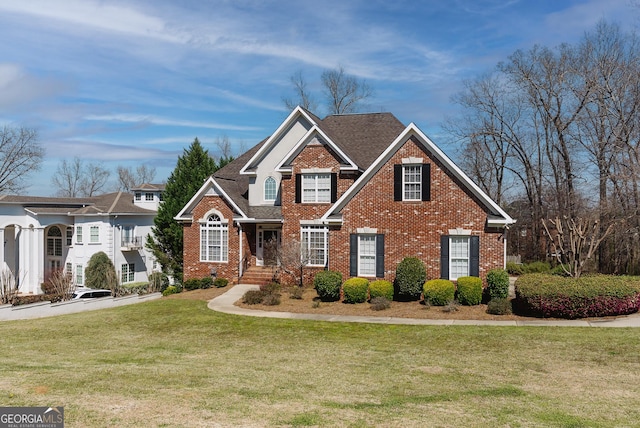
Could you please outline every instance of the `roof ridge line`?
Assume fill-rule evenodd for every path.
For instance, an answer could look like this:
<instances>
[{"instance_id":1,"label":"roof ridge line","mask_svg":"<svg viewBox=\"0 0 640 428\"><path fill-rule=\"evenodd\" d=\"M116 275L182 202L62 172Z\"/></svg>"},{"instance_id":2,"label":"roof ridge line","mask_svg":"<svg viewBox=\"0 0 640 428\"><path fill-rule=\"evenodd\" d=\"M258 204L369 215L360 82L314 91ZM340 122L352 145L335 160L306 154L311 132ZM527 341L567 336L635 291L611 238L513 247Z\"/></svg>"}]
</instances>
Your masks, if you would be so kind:
<instances>
[{"instance_id":1,"label":"roof ridge line","mask_svg":"<svg viewBox=\"0 0 640 428\"><path fill-rule=\"evenodd\" d=\"M119 200L122 194L122 191L120 190L114 199L114 200L111 206L108 208L107 213L111 213L113 209L114 209L116 204Z\"/></svg>"}]
</instances>

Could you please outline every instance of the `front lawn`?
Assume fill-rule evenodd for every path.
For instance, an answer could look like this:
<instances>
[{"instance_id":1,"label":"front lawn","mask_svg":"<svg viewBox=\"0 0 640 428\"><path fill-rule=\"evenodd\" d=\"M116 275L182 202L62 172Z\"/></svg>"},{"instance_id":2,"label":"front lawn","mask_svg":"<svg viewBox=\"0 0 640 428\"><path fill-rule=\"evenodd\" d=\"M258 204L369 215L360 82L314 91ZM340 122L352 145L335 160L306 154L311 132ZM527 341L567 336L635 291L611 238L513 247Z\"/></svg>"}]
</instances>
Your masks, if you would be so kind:
<instances>
[{"instance_id":1,"label":"front lawn","mask_svg":"<svg viewBox=\"0 0 640 428\"><path fill-rule=\"evenodd\" d=\"M1 323L0 406L64 406L67 426L113 427L140 426L188 427L285 426L404 427L567 426L602 427L637 426L640 416L637 399L640 395L640 331L634 329L405 326L314 322L234 316L212 312L202 300L165 299L123 307L47 319Z\"/></svg>"}]
</instances>

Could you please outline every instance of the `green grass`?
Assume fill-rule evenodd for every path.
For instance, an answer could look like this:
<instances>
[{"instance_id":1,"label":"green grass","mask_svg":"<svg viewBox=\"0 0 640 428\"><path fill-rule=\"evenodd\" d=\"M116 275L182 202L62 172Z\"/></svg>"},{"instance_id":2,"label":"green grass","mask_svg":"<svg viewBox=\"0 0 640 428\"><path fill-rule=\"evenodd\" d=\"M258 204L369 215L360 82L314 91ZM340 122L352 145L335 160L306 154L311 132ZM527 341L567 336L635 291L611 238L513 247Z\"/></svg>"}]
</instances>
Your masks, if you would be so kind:
<instances>
[{"instance_id":1,"label":"green grass","mask_svg":"<svg viewBox=\"0 0 640 428\"><path fill-rule=\"evenodd\" d=\"M144 426L180 427L219 426L456 427L612 427L640 425L640 369L640 330L628 329L534 327L420 326L333 323L256 318L226 315L207 310L205 301L163 299L131 306L53 318L0 324L0 406L64 406L67 426L111 427Z\"/></svg>"}]
</instances>

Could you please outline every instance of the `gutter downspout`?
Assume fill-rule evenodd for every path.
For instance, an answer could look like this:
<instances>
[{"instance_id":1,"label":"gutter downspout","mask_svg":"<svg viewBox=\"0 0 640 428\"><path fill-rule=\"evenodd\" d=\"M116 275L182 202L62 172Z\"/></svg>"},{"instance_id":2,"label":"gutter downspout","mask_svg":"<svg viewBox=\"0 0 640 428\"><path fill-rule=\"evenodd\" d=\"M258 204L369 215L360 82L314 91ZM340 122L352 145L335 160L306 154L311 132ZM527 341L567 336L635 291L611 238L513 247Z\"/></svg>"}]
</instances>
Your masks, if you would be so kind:
<instances>
[{"instance_id":1,"label":"gutter downspout","mask_svg":"<svg viewBox=\"0 0 640 428\"><path fill-rule=\"evenodd\" d=\"M242 277L243 273L243 234L242 223L237 223L239 228L238 232L239 238L239 271L238 282L240 282L240 278Z\"/></svg>"}]
</instances>

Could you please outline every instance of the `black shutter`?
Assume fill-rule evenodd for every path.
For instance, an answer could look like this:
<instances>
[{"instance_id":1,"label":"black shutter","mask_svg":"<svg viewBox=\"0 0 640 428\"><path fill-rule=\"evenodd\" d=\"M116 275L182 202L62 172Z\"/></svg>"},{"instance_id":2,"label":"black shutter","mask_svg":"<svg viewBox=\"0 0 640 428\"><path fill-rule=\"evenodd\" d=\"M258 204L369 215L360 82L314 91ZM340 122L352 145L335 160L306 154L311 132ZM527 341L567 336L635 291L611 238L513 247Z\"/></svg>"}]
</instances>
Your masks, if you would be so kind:
<instances>
[{"instance_id":1,"label":"black shutter","mask_svg":"<svg viewBox=\"0 0 640 428\"><path fill-rule=\"evenodd\" d=\"M349 256L350 264L350 277L357 277L358 267L358 234L350 234L350 252Z\"/></svg>"},{"instance_id":2,"label":"black shutter","mask_svg":"<svg viewBox=\"0 0 640 428\"><path fill-rule=\"evenodd\" d=\"M301 195L302 191L301 187L302 179L302 175L300 174L296 174L295 177L295 203L301 203Z\"/></svg>"},{"instance_id":3,"label":"black shutter","mask_svg":"<svg viewBox=\"0 0 640 428\"><path fill-rule=\"evenodd\" d=\"M440 261L441 279L449 279L449 235L441 235L441 252Z\"/></svg>"},{"instance_id":4,"label":"black shutter","mask_svg":"<svg viewBox=\"0 0 640 428\"><path fill-rule=\"evenodd\" d=\"M403 180L403 174L402 165L398 164L394 164L394 201L403 201L403 188L402 184Z\"/></svg>"},{"instance_id":5,"label":"black shutter","mask_svg":"<svg viewBox=\"0 0 640 428\"><path fill-rule=\"evenodd\" d=\"M472 276L479 277L479 236L470 236L470 256L469 275Z\"/></svg>"},{"instance_id":6,"label":"black shutter","mask_svg":"<svg viewBox=\"0 0 640 428\"><path fill-rule=\"evenodd\" d=\"M384 234L377 234L376 237L376 277L380 278L384 278Z\"/></svg>"},{"instance_id":7,"label":"black shutter","mask_svg":"<svg viewBox=\"0 0 640 428\"><path fill-rule=\"evenodd\" d=\"M430 164L422 164L422 201L430 201Z\"/></svg>"},{"instance_id":8,"label":"black shutter","mask_svg":"<svg viewBox=\"0 0 640 428\"><path fill-rule=\"evenodd\" d=\"M331 173L331 202L333 203L337 201L337 173Z\"/></svg>"}]
</instances>

